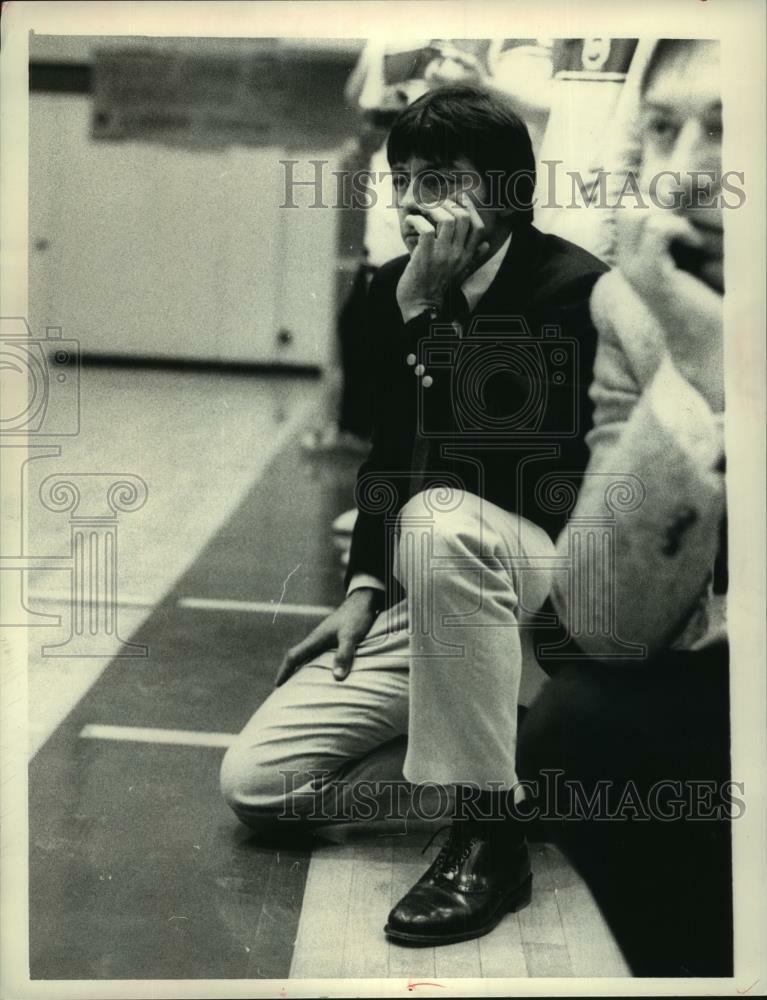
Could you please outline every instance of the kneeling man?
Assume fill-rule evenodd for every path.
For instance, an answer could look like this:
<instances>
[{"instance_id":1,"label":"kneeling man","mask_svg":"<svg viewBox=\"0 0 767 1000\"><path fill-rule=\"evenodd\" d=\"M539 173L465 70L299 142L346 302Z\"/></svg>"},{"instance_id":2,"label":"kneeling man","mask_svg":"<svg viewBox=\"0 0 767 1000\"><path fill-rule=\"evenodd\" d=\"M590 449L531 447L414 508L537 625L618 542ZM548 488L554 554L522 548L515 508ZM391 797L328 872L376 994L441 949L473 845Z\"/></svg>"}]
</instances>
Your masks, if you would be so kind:
<instances>
[{"instance_id":1,"label":"kneeling man","mask_svg":"<svg viewBox=\"0 0 767 1000\"><path fill-rule=\"evenodd\" d=\"M501 98L478 87L454 86L428 93L405 110L392 127L387 149L406 254L381 268L370 287L368 351L378 382L373 450L357 476L357 507L344 603L285 657L273 691L224 757L222 792L241 820L257 829L285 818L348 819L356 788L397 780L443 790L455 813L448 840L426 873L392 910L384 931L396 942L433 945L478 937L530 897L531 873L523 826L513 815L517 713L522 658L521 625L548 597L554 547L567 505L558 502L556 482L582 473L589 457L583 440L591 425L590 386L596 339L587 308L591 289L606 267L583 250L531 225L536 168L527 128Z\"/></svg>"}]
</instances>

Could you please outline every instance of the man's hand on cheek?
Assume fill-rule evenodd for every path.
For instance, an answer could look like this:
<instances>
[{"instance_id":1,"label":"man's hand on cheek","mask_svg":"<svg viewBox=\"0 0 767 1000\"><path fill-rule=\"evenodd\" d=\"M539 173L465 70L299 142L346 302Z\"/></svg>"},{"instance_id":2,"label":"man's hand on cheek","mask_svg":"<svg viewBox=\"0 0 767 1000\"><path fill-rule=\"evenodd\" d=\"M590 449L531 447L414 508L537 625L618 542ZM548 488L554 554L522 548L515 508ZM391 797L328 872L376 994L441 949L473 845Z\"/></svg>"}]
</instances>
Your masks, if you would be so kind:
<instances>
[{"instance_id":1,"label":"man's hand on cheek","mask_svg":"<svg viewBox=\"0 0 767 1000\"><path fill-rule=\"evenodd\" d=\"M421 206L421 213L407 216L406 222L418 235L418 241L397 287L397 300L405 323L430 308L439 309L442 305L448 288L455 282L460 282L487 252L489 245L484 239L484 225L469 197L460 194L456 201L446 200L441 203Z\"/></svg>"},{"instance_id":2,"label":"man's hand on cheek","mask_svg":"<svg viewBox=\"0 0 767 1000\"><path fill-rule=\"evenodd\" d=\"M647 210L622 220L619 244L619 265L622 272L657 319L665 335L667 349L678 370L701 392L716 413L724 409L722 296L700 277L678 266L679 253L672 253L672 246L697 249L700 239L688 221L666 210Z\"/></svg>"}]
</instances>

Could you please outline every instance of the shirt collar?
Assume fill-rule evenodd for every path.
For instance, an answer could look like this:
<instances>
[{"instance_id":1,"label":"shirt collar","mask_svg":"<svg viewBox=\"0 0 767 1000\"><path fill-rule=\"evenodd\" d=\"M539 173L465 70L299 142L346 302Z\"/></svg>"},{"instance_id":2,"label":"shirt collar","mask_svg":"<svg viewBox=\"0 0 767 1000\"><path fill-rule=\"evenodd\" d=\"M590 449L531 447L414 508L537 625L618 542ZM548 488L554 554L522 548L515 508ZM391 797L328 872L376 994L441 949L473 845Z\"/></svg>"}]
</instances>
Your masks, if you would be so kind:
<instances>
[{"instance_id":1,"label":"shirt collar","mask_svg":"<svg viewBox=\"0 0 767 1000\"><path fill-rule=\"evenodd\" d=\"M467 301L469 311L472 312L495 278L508 251L511 241L511 233L492 257L487 260L468 277L460 287Z\"/></svg>"}]
</instances>

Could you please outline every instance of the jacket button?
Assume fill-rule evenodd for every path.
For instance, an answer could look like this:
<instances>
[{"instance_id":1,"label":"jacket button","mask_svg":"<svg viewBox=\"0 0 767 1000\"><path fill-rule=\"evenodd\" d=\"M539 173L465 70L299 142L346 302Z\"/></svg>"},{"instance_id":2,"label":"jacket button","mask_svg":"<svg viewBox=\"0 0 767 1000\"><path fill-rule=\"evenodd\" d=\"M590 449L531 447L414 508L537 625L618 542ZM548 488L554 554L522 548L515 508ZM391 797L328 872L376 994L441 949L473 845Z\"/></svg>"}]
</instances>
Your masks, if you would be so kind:
<instances>
[{"instance_id":1,"label":"jacket button","mask_svg":"<svg viewBox=\"0 0 767 1000\"><path fill-rule=\"evenodd\" d=\"M416 363L416 355L412 353L407 355L406 359L406 363L410 366L414 366Z\"/></svg>"},{"instance_id":2,"label":"jacket button","mask_svg":"<svg viewBox=\"0 0 767 1000\"><path fill-rule=\"evenodd\" d=\"M433 383L433 379L430 375L425 375L422 380L422 384L425 388L429 388Z\"/></svg>"},{"instance_id":3,"label":"jacket button","mask_svg":"<svg viewBox=\"0 0 767 1000\"><path fill-rule=\"evenodd\" d=\"M425 366L419 363L414 369L414 374L417 376L422 376L425 372Z\"/></svg>"}]
</instances>

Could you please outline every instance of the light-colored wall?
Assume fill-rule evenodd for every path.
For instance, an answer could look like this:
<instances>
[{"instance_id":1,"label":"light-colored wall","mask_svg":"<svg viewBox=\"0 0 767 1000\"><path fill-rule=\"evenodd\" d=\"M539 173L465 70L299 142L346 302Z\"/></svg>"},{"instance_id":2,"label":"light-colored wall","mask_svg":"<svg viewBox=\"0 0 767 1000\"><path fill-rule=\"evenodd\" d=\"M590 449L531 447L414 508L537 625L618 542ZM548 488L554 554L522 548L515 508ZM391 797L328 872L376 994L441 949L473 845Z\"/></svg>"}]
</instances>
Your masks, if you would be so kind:
<instances>
[{"instance_id":1,"label":"light-colored wall","mask_svg":"<svg viewBox=\"0 0 767 1000\"><path fill-rule=\"evenodd\" d=\"M312 176L308 159L327 159L327 177L336 166L336 148L288 153L277 146L196 150L142 142L109 142L90 138L91 96L86 94L34 92L30 95L30 318L36 336L48 326L62 327L64 336L79 339L83 351L189 359L327 365L334 351L337 210L309 208L311 192L305 189L295 199L302 208L279 208L285 203L283 158L300 159L300 176ZM90 51L82 39L32 39L31 59L78 61ZM287 331L291 339L287 344L279 332Z\"/></svg>"}]
</instances>

